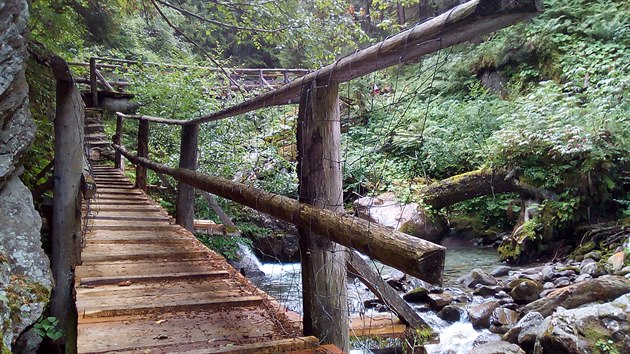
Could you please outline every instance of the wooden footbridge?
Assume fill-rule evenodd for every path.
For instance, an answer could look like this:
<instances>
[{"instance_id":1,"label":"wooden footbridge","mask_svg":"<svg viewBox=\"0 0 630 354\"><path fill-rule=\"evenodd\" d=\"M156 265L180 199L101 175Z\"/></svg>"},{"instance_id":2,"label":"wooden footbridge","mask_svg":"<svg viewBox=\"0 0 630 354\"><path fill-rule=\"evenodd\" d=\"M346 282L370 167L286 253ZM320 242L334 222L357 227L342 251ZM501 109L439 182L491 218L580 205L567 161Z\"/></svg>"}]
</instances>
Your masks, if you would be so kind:
<instances>
[{"instance_id":1,"label":"wooden footbridge","mask_svg":"<svg viewBox=\"0 0 630 354\"><path fill-rule=\"evenodd\" d=\"M55 135L55 178L54 235L69 235L53 242L52 263L56 284L51 311L70 332L76 330L78 351L84 353L128 352L133 353L210 353L214 352L269 353L299 351L348 351L350 332L346 293L346 278L349 271L365 283L408 326L419 328L427 325L354 251L430 282L440 283L444 264L445 248L343 213L340 142L339 84L372 72L419 58L423 55L466 41L532 17L540 10L538 0L472 0L380 43L338 60L334 63L242 103L211 114L188 120L117 114L116 132L110 145L115 149L114 166L95 165L86 170L79 157L84 155L83 127L74 132L77 121L78 92L66 66L55 71L58 93ZM275 301L253 286L221 258L201 245L190 232L193 228L195 188L222 197L299 226L302 266L303 316L301 320L281 309ZM297 139L300 198L295 200L218 177L196 172L199 126L205 123L242 114L265 107L294 103L299 100ZM148 143L151 125L155 123L181 129L180 161L177 168L152 161ZM147 169L172 177L178 182L175 221L146 194ZM124 122L137 119L137 145L133 153L121 145ZM81 238L78 197L82 193L85 199L94 198L84 207L85 235ZM91 135L87 149L106 144L104 134ZM129 163L136 166L133 184L119 171ZM69 311L73 290L76 294L76 317ZM326 350L319 344L333 344Z\"/></svg>"}]
</instances>

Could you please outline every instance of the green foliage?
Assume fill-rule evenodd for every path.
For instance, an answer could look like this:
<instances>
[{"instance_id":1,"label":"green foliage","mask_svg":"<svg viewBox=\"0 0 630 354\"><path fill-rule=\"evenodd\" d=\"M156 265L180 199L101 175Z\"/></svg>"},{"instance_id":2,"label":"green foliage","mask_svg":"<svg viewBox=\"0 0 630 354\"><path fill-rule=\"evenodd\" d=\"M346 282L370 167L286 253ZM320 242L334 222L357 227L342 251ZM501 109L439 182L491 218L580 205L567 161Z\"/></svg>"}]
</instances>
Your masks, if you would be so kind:
<instances>
[{"instance_id":1,"label":"green foliage","mask_svg":"<svg viewBox=\"0 0 630 354\"><path fill-rule=\"evenodd\" d=\"M232 236L226 235L220 236L214 235L210 235L203 233L195 233L196 237L206 246L230 260L239 260L238 255L239 245L244 245L251 248L252 244L251 240L247 238L239 236Z\"/></svg>"},{"instance_id":2,"label":"green foliage","mask_svg":"<svg viewBox=\"0 0 630 354\"><path fill-rule=\"evenodd\" d=\"M63 335L63 331L58 328L59 320L55 317L41 317L34 325L34 329L37 334L43 338L48 338L54 341L60 339Z\"/></svg>"},{"instance_id":3,"label":"green foliage","mask_svg":"<svg viewBox=\"0 0 630 354\"><path fill-rule=\"evenodd\" d=\"M614 341L610 339L606 340L602 339L600 339L595 343L595 347L598 351L598 353L605 354L620 354L621 352L617 348Z\"/></svg>"}]
</instances>

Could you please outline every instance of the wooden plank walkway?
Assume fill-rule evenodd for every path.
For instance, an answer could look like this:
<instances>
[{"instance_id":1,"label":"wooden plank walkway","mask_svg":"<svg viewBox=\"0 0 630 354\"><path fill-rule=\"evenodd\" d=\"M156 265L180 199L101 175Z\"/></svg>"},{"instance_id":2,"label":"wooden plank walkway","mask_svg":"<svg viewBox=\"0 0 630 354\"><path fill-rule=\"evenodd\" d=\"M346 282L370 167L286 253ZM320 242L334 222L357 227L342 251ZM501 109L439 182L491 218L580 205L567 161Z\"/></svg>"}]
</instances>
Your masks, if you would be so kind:
<instances>
[{"instance_id":1,"label":"wooden plank walkway","mask_svg":"<svg viewBox=\"0 0 630 354\"><path fill-rule=\"evenodd\" d=\"M302 337L299 327L299 316L282 310L274 300L258 289L226 263L225 259L203 246L190 232L172 223L166 211L140 190L133 187L132 183L117 170L107 166L97 166L93 168L98 193L90 208L85 246L82 255L82 264L76 268L76 304L78 316L78 353L232 353L339 352L333 348L318 347L318 339L313 337Z\"/></svg>"}]
</instances>

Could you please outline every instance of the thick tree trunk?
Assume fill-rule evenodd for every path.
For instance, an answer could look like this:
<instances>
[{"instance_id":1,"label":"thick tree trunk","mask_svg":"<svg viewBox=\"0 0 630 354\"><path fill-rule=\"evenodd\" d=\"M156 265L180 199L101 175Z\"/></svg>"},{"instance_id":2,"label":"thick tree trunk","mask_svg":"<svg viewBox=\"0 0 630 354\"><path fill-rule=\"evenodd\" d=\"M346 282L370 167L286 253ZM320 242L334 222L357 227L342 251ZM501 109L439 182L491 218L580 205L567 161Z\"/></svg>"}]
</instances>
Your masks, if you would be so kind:
<instances>
[{"instance_id":1,"label":"thick tree trunk","mask_svg":"<svg viewBox=\"0 0 630 354\"><path fill-rule=\"evenodd\" d=\"M340 150L341 130L339 111L338 84L333 82L314 84L303 89L297 128L299 194L301 202L330 210L334 213L343 213L343 197ZM349 320L347 303L346 248L317 234L310 228L299 227L300 249L302 258L303 312L304 334L317 336L323 343L335 345L345 351L349 350Z\"/></svg>"},{"instance_id":2,"label":"thick tree trunk","mask_svg":"<svg viewBox=\"0 0 630 354\"><path fill-rule=\"evenodd\" d=\"M352 216L344 215L302 203L290 198L260 190L247 185L185 169L169 167L134 155L118 145L113 146L133 163L145 166L155 171L169 175L180 181L197 188L236 202L295 225L312 231L317 234L358 251L385 264L432 283L441 283L442 273L444 266L445 248L440 246Z\"/></svg>"},{"instance_id":3,"label":"thick tree trunk","mask_svg":"<svg viewBox=\"0 0 630 354\"><path fill-rule=\"evenodd\" d=\"M199 125L184 125L182 128L180 152L180 160L179 167L193 170L197 170L198 140ZM194 188L190 186L180 182L178 188L176 207L176 223L194 233Z\"/></svg>"}]
</instances>

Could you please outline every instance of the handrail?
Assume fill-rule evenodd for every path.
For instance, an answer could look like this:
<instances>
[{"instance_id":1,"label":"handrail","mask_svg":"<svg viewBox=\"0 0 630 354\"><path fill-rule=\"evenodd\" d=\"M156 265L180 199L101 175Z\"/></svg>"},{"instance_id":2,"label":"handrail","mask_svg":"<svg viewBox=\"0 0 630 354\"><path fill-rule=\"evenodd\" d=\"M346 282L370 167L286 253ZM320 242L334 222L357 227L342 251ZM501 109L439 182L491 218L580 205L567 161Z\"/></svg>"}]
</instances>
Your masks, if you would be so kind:
<instances>
[{"instance_id":1,"label":"handrail","mask_svg":"<svg viewBox=\"0 0 630 354\"><path fill-rule=\"evenodd\" d=\"M139 120L145 120L151 122L159 123L169 125L185 125L190 121L184 120L178 120L158 117L142 115L130 115L119 112L114 113L119 117L128 119Z\"/></svg>"},{"instance_id":2,"label":"handrail","mask_svg":"<svg viewBox=\"0 0 630 354\"><path fill-rule=\"evenodd\" d=\"M432 283L441 283L441 270L444 265L445 248L441 246L353 216L338 214L330 210L319 208L284 196L263 191L244 184L182 168L174 168L134 155L119 145L114 143L113 147L133 163L174 178L180 182L210 193L229 199L293 224L310 230L326 238L356 250L383 263ZM379 247L374 247L374 240L380 240Z\"/></svg>"}]
</instances>

